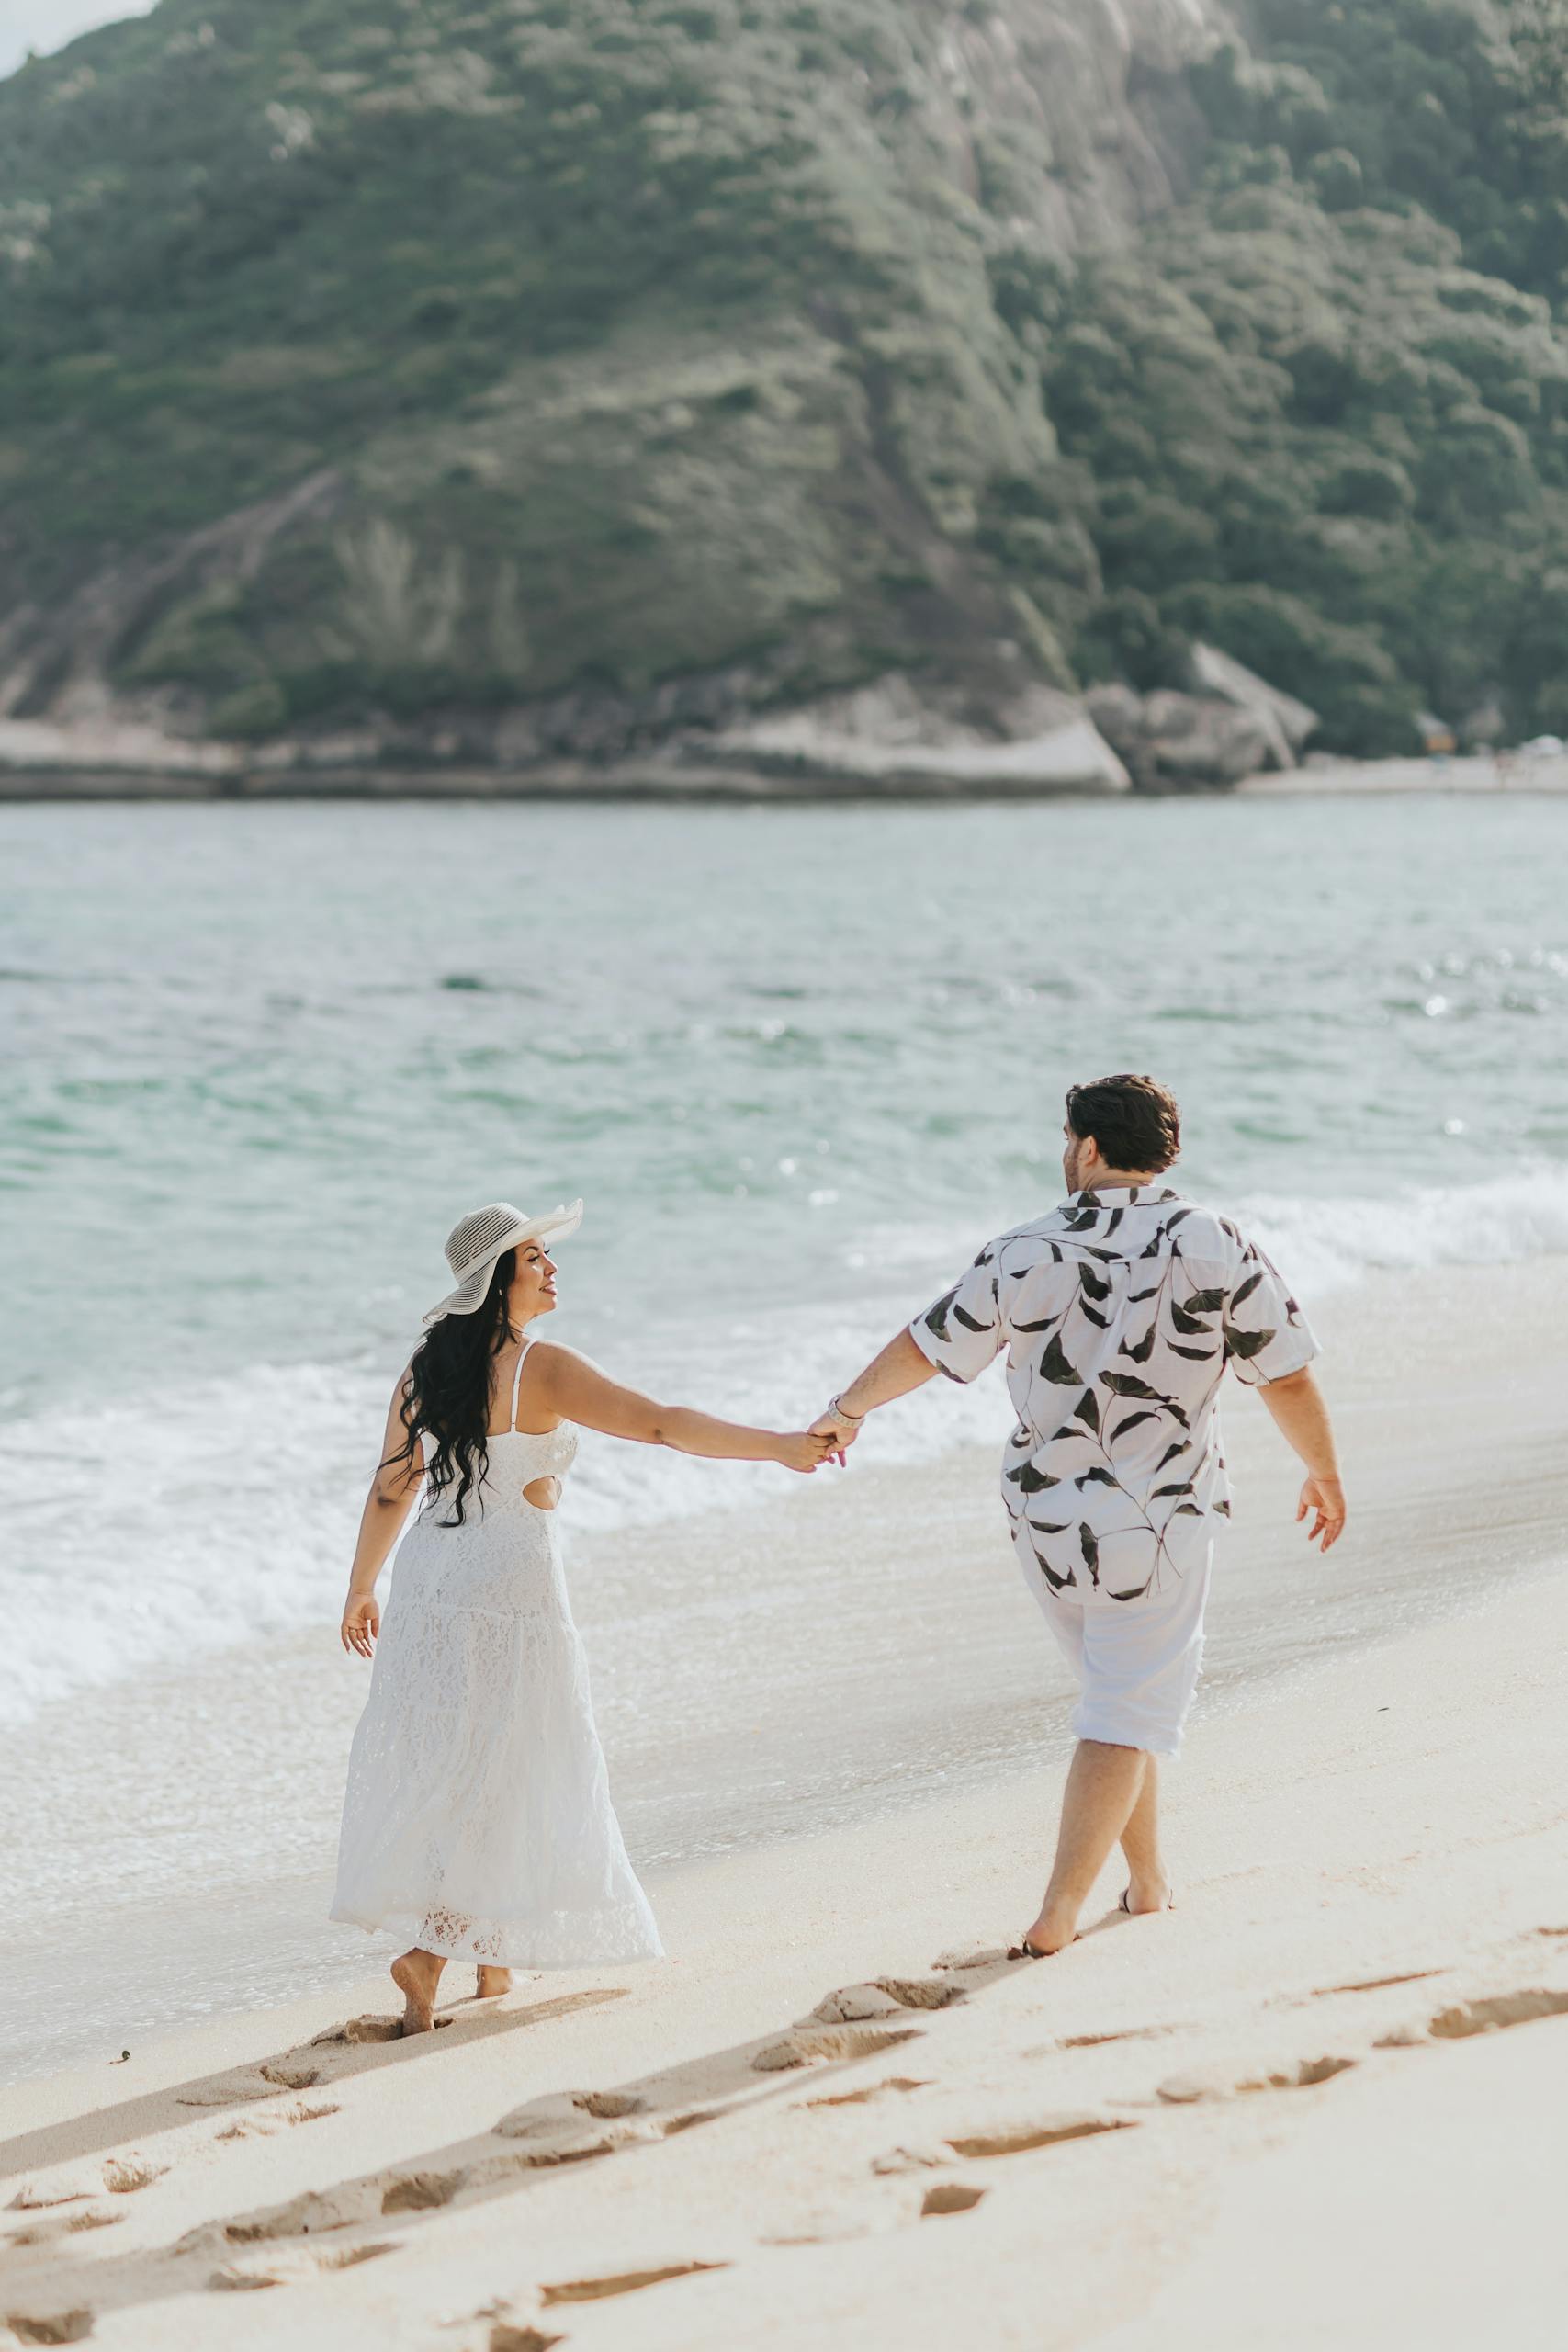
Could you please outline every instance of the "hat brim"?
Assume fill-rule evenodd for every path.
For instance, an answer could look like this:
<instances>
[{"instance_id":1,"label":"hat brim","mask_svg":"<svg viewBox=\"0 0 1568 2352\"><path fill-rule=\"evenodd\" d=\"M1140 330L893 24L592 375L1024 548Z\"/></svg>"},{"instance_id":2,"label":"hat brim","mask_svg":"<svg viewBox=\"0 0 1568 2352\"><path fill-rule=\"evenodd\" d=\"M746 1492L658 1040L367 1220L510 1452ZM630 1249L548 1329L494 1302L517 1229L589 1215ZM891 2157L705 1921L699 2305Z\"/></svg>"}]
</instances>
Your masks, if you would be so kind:
<instances>
[{"instance_id":1,"label":"hat brim","mask_svg":"<svg viewBox=\"0 0 1568 2352\"><path fill-rule=\"evenodd\" d=\"M478 1310L487 1295L496 1262L502 1254L529 1239L542 1240L563 1238L576 1231L581 1221L584 1204L581 1199L517 1225L457 1289L424 1315L422 1321L427 1327L448 1316L471 1314Z\"/></svg>"}]
</instances>

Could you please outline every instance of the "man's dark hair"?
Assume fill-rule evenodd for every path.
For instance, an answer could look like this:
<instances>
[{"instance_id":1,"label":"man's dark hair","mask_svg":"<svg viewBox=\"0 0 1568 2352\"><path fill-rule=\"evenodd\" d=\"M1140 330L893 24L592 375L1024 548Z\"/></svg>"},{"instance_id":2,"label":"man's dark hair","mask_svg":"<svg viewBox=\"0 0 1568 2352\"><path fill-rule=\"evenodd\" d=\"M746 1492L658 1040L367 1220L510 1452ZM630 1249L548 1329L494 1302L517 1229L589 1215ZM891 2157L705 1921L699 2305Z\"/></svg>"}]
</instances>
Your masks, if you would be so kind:
<instances>
[{"instance_id":1,"label":"man's dark hair","mask_svg":"<svg viewBox=\"0 0 1568 2352\"><path fill-rule=\"evenodd\" d=\"M1172 1093L1150 1076L1122 1073L1069 1088L1066 1100L1067 1124L1078 1140L1092 1138L1108 1166L1118 1170L1157 1172L1167 1169L1177 1158L1180 1146L1179 1110Z\"/></svg>"}]
</instances>

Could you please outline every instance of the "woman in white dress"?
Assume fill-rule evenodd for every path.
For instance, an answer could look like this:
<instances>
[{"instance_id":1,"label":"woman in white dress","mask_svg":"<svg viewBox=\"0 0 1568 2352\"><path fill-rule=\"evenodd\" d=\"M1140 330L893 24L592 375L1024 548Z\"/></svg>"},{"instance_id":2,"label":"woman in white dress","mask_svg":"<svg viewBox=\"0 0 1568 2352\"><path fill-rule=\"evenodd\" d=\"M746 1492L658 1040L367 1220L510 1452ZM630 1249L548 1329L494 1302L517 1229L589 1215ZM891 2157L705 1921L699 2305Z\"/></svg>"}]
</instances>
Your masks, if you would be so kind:
<instances>
[{"instance_id":1,"label":"woman in white dress","mask_svg":"<svg viewBox=\"0 0 1568 2352\"><path fill-rule=\"evenodd\" d=\"M365 1507L340 1633L345 1647L374 1660L369 1695L352 1744L332 1917L411 1939L390 1972L405 2001L404 2032L428 2030L440 1976L449 1958L477 1962L479 1998L506 1992L512 1967L558 1968L660 1957L658 1928L622 1843L593 1719L586 1663L565 1587L555 1511L581 1427L707 1457L773 1461L795 1472L814 1472L831 1449L829 1440L740 1426L622 1388L571 1349L536 1340L530 1327L556 1306L556 1268L547 1245L577 1228L581 1202L536 1218L500 1203L461 1220L446 1247L458 1287L424 1318L428 1329L394 1390L381 1462ZM420 1509L402 1544L383 1627L374 1586L419 1496Z\"/></svg>"}]
</instances>

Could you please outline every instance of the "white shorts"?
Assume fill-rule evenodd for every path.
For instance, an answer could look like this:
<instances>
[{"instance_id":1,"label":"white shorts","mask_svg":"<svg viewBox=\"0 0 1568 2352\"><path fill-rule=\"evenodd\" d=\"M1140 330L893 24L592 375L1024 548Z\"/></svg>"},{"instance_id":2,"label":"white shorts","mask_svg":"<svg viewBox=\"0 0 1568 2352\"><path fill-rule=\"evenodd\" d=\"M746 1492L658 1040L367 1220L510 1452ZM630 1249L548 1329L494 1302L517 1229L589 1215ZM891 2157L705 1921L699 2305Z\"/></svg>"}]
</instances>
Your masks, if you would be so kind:
<instances>
[{"instance_id":1,"label":"white shorts","mask_svg":"<svg viewBox=\"0 0 1568 2352\"><path fill-rule=\"evenodd\" d=\"M1092 1596L1087 1603L1073 1593L1056 1594L1035 1587L1038 1600L1082 1688L1072 1728L1077 1738L1132 1747L1171 1758L1179 1754L1183 1726L1198 1682L1204 1638L1204 1612L1213 1558L1212 1547L1164 1592L1120 1604Z\"/></svg>"}]
</instances>

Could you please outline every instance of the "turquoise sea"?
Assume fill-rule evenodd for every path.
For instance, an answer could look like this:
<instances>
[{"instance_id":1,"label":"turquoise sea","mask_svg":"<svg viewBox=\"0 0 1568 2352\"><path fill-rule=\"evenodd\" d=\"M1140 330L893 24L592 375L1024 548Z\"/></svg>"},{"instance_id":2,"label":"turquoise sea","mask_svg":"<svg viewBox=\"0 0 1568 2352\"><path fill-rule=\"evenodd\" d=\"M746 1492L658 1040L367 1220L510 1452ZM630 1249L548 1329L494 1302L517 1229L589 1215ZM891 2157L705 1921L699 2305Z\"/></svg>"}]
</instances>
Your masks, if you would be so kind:
<instances>
[{"instance_id":1,"label":"turquoise sea","mask_svg":"<svg viewBox=\"0 0 1568 2352\"><path fill-rule=\"evenodd\" d=\"M1305 1294L1376 1263L1417 1264L1568 1250L1568 806L1544 801L1304 799L925 809L297 805L0 809L0 1176L9 1241L1 1261L6 1665L0 1722L169 1657L333 1615L384 1402L425 1308L448 1287L441 1242L462 1211L496 1196L533 1208L583 1194L587 1218L564 1252L558 1330L625 1376L717 1409L799 1419L994 1229L1054 1200L1065 1085L1111 1069L1152 1069L1177 1088L1186 1112L1185 1183L1248 1214ZM585 1459L575 1506L588 1525L671 1516L714 1495L712 1468L604 1445ZM978 1392L908 1428L922 1448L991 1428L1002 1407Z\"/></svg>"}]
</instances>

